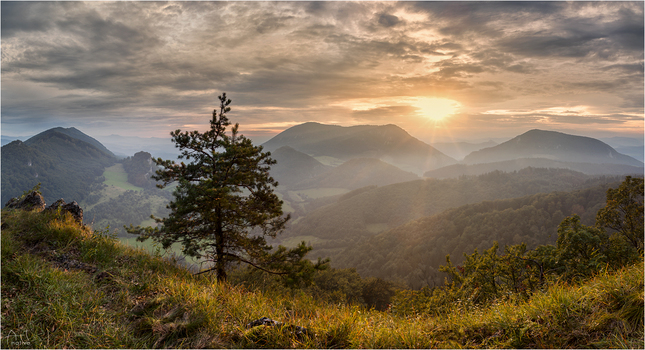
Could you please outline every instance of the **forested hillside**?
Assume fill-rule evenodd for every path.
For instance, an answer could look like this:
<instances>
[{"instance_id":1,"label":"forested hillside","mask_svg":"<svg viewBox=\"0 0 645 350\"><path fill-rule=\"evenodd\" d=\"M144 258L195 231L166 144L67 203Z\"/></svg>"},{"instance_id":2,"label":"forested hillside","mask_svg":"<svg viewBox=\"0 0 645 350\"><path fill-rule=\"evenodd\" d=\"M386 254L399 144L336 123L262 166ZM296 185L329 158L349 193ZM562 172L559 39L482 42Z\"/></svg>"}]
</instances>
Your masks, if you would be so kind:
<instances>
[{"instance_id":1,"label":"forested hillside","mask_svg":"<svg viewBox=\"0 0 645 350\"><path fill-rule=\"evenodd\" d=\"M317 209L291 225L283 235L285 237L316 237L317 241L312 256L332 257L332 261L345 248L365 237L369 237L413 220L467 204L499 199L520 197L533 194L580 189L621 179L595 178L576 172L563 169L542 169L529 168L513 173L495 172L483 175L441 180L429 179L413 181L374 188Z\"/></svg>"},{"instance_id":2,"label":"forested hillside","mask_svg":"<svg viewBox=\"0 0 645 350\"><path fill-rule=\"evenodd\" d=\"M333 167L322 164L312 157L296 150L288 146L283 146L271 152L272 158L278 162L271 167L270 173L274 179L278 181L280 189L289 189L303 181L308 180L329 171Z\"/></svg>"},{"instance_id":3,"label":"forested hillside","mask_svg":"<svg viewBox=\"0 0 645 350\"><path fill-rule=\"evenodd\" d=\"M103 147L96 146L97 141L75 129L54 128L39 134L24 142L16 141L2 147L2 200L5 201L12 197L19 196L24 191L41 182L41 190L46 199L51 202L61 198L68 202L75 201L80 201L88 195L93 184L98 184L102 182L101 176L105 168L115 163L116 159L113 154Z\"/></svg>"},{"instance_id":4,"label":"forested hillside","mask_svg":"<svg viewBox=\"0 0 645 350\"><path fill-rule=\"evenodd\" d=\"M508 172L517 171L528 167L541 168L554 168L567 169L580 172L589 175L635 175L643 173L643 167L620 164L613 164L583 163L570 161L566 162L542 158L521 158L517 159L495 162L475 164L455 164L426 172L423 177L437 178L440 179L449 178L453 178L465 175L479 175L498 170L499 171Z\"/></svg>"},{"instance_id":5,"label":"forested hillside","mask_svg":"<svg viewBox=\"0 0 645 350\"><path fill-rule=\"evenodd\" d=\"M142 151L135 153L132 157L128 157L122 160L123 167L128 175L128 182L136 186L149 189L156 188L156 181L150 177L154 175L157 168L153 162L150 153Z\"/></svg>"},{"instance_id":6,"label":"forested hillside","mask_svg":"<svg viewBox=\"0 0 645 350\"><path fill-rule=\"evenodd\" d=\"M617 187L619 181L595 186L587 189L567 192L542 193L518 198L482 202L451 209L439 214L425 217L363 240L333 256L332 261L336 267L354 267L363 276L373 276L387 279L404 281L411 287L417 288L427 285L433 286L442 284L445 275L439 272L439 266L443 265L447 254L451 255L453 263L458 264L462 262L464 253L471 254L476 249L481 252L491 247L497 241L501 247L526 243L528 248L532 249L539 245L554 244L557 237L558 226L565 217L576 214L580 216L582 224L591 225L595 222L597 211L605 205L607 188Z\"/></svg>"},{"instance_id":7,"label":"forested hillside","mask_svg":"<svg viewBox=\"0 0 645 350\"><path fill-rule=\"evenodd\" d=\"M445 286L417 291L396 288L393 284L374 278L363 279L351 270L319 270L309 284L287 289L280 277L243 273L229 282L222 282L207 274L193 275L170 259L165 259L123 246L101 231L79 224L68 213L2 209L2 271L3 329L10 335L1 339L4 348L429 348L643 348L643 271L642 254L615 254L625 241L615 240L604 251L585 257L579 247L602 247L598 230L564 220L558 233L558 244L526 255L549 267L545 277L536 267L518 259L509 264L509 256L523 258L523 251L500 255L491 248L482 254L472 254L464 266L445 265L452 278ZM642 249L642 224L639 229Z\"/></svg>"}]
</instances>

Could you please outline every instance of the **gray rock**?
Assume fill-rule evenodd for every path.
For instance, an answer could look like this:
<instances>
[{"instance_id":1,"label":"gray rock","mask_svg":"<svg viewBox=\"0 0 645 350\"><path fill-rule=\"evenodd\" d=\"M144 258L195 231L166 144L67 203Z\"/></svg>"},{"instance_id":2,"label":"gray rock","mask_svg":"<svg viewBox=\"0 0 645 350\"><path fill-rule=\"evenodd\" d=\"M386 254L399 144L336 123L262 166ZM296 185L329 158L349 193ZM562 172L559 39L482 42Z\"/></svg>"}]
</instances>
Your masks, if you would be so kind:
<instances>
[{"instance_id":1,"label":"gray rock","mask_svg":"<svg viewBox=\"0 0 645 350\"><path fill-rule=\"evenodd\" d=\"M8 201L5 206L6 208L11 209L31 210L40 211L44 210L46 205L45 201L43 197L40 193L36 191L32 191L26 195L22 199L18 198L13 198Z\"/></svg>"},{"instance_id":2,"label":"gray rock","mask_svg":"<svg viewBox=\"0 0 645 350\"><path fill-rule=\"evenodd\" d=\"M82 224L83 220L83 211L76 201L71 202L66 204L63 199L59 199L50 206L45 209L47 211L59 211L62 213L69 212L72 216L78 223Z\"/></svg>"},{"instance_id":3,"label":"gray rock","mask_svg":"<svg viewBox=\"0 0 645 350\"><path fill-rule=\"evenodd\" d=\"M284 324L284 323L273 320L267 317L262 317L262 318L255 320L251 322L246 325L247 328L252 328L258 326L265 325L263 326L280 327L284 331L295 335L299 337L306 336L313 336L313 333L304 327L293 325Z\"/></svg>"},{"instance_id":4,"label":"gray rock","mask_svg":"<svg viewBox=\"0 0 645 350\"><path fill-rule=\"evenodd\" d=\"M72 217L80 224L84 223L83 222L83 211L82 209L76 201L73 201L73 202L66 204L62 206L62 210L71 213Z\"/></svg>"}]
</instances>

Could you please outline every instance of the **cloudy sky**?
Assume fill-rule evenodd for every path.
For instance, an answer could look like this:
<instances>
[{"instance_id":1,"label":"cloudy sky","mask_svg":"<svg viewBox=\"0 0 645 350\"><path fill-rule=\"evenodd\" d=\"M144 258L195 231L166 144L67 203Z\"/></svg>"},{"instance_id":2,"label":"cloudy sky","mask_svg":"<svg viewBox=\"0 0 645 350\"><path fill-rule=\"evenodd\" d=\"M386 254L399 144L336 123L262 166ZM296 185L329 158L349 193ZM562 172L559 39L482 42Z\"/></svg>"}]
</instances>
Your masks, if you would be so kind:
<instances>
[{"instance_id":1,"label":"cloudy sky","mask_svg":"<svg viewBox=\"0 0 645 350\"><path fill-rule=\"evenodd\" d=\"M3 135L30 135L56 126L75 127L92 136L115 134L148 137L166 137L171 130L205 130L219 94L225 91L233 101L230 120L240 123L242 133L260 142L291 126L310 121L339 125L396 124L426 142L513 136L534 128L560 131L595 137L614 136L643 136L643 61L644 25L643 2L329 2L1 2L2 71L1 76L1 122Z\"/></svg>"}]
</instances>

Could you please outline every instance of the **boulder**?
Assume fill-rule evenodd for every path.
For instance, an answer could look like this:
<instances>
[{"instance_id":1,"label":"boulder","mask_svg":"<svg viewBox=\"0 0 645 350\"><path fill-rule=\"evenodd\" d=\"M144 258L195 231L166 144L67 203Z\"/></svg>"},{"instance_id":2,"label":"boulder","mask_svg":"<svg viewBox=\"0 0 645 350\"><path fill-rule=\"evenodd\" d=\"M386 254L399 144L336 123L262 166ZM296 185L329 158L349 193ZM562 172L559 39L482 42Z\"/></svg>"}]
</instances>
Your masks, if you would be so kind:
<instances>
[{"instance_id":1,"label":"boulder","mask_svg":"<svg viewBox=\"0 0 645 350\"><path fill-rule=\"evenodd\" d=\"M311 331L304 327L294 325L286 324L271 319L267 317L263 317L247 324L246 327L249 328L260 326L279 327L283 331L295 335L299 337L306 336L312 336L314 335Z\"/></svg>"},{"instance_id":2,"label":"boulder","mask_svg":"<svg viewBox=\"0 0 645 350\"><path fill-rule=\"evenodd\" d=\"M79 224L83 224L83 211L82 209L76 201L73 201L73 202L66 204L62 206L63 211L69 212Z\"/></svg>"},{"instance_id":3,"label":"boulder","mask_svg":"<svg viewBox=\"0 0 645 350\"><path fill-rule=\"evenodd\" d=\"M40 211L44 210L46 205L44 198L38 191L32 191L23 197L19 198L13 198L8 201L5 206L6 208L11 209L31 210Z\"/></svg>"},{"instance_id":4,"label":"boulder","mask_svg":"<svg viewBox=\"0 0 645 350\"><path fill-rule=\"evenodd\" d=\"M71 202L66 204L63 199L59 199L51 205L44 210L49 211L59 211L62 213L69 212L76 221L81 225L83 221L83 211L76 201Z\"/></svg>"},{"instance_id":5,"label":"boulder","mask_svg":"<svg viewBox=\"0 0 645 350\"><path fill-rule=\"evenodd\" d=\"M44 210L48 212L51 211L58 211L64 205L65 205L65 201L61 198L53 203L48 207Z\"/></svg>"}]
</instances>

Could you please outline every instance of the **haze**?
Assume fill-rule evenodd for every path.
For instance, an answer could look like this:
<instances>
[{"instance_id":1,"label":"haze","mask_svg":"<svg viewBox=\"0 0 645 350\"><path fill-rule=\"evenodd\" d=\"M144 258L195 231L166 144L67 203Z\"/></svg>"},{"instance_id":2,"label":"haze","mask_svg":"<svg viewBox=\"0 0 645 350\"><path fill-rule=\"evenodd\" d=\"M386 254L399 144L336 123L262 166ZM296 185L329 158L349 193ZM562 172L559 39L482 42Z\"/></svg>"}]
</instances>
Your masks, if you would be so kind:
<instances>
[{"instance_id":1,"label":"haze","mask_svg":"<svg viewBox=\"0 0 645 350\"><path fill-rule=\"evenodd\" d=\"M225 91L233 100L232 120L240 124L242 133L260 143L292 126L310 121L347 126L363 124L396 124L424 142L512 137L535 128L595 137L643 137L643 2L395 2L3 2L2 7L2 135L32 135L55 126L75 127L92 136L116 134L127 136L167 137L170 130L206 130L217 96Z\"/></svg>"}]
</instances>

